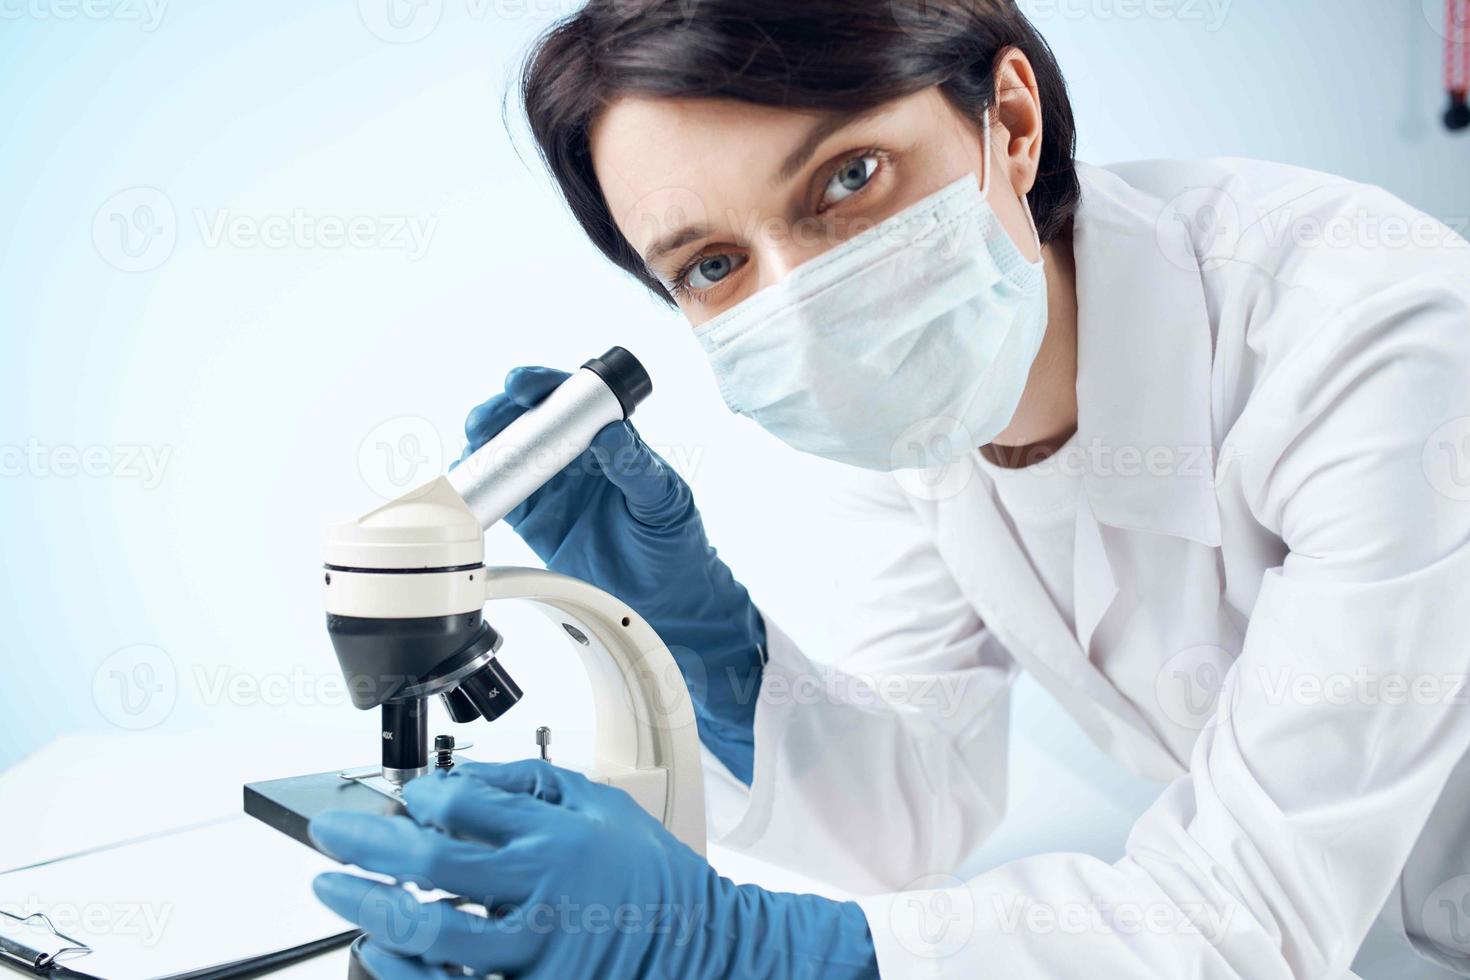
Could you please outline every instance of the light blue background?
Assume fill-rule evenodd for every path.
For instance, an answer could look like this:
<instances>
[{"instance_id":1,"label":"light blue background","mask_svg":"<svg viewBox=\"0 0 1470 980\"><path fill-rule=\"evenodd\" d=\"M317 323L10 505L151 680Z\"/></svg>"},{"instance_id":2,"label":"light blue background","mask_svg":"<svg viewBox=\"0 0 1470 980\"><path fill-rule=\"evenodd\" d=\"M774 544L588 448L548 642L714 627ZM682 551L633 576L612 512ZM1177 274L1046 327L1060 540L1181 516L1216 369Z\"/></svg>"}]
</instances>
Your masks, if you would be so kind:
<instances>
[{"instance_id":1,"label":"light blue background","mask_svg":"<svg viewBox=\"0 0 1470 980\"><path fill-rule=\"evenodd\" d=\"M831 572L822 559L837 530L823 516L819 464L797 458L725 413L687 329L599 259L561 209L527 146L516 147L500 116L509 78L529 38L571 4L552 0L423 0L399 30L386 18L388 0L0 0L0 447L41 454L0 478L0 768L64 731L138 722L116 699L115 683L173 679L166 710L139 722L166 728L235 723L281 727L330 712L346 726L364 722L329 693L336 668L323 637L316 572L323 526L359 513L458 454L462 416L516 363L573 364L615 342L639 352L660 384L641 427L692 479L716 541L771 614L818 651ZM1382 184L1429 212L1459 223L1470 213L1470 139L1444 133L1438 0L1036 0L1027 5L1054 46L1072 84L1085 160L1232 155L1278 159ZM356 248L309 241L279 247L209 238L221 218L257 225L298 212L311 222L366 216L373 236L408 218L430 231L422 254L387 241ZM1017 730L1127 808L1153 791L1121 775L1035 689L1022 685ZM555 662L526 657L516 673L538 700L531 721L585 727L586 693L563 685ZM128 258L119 225L141 201L176 242ZM57 476L53 464L91 447L105 474ZM519 563L530 557L504 528L490 534L493 561ZM157 480L128 461L135 450L165 462ZM1064 812L1068 801L1031 786L1033 804ZM290 682L287 695L250 693L263 682Z\"/></svg>"}]
</instances>

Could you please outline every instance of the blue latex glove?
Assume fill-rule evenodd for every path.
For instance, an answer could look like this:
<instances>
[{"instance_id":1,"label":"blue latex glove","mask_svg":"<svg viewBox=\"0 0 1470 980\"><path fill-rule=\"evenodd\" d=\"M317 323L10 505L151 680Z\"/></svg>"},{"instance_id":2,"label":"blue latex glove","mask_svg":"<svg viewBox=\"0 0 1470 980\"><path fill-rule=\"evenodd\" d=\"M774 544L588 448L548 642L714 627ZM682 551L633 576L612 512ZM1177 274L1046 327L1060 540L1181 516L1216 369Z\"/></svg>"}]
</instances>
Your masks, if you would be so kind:
<instances>
[{"instance_id":1,"label":"blue latex glove","mask_svg":"<svg viewBox=\"0 0 1470 980\"><path fill-rule=\"evenodd\" d=\"M707 747L744 783L751 784L753 765L753 723L763 664L764 625L748 594L710 545L687 484L643 442L629 423L612 424L599 433L590 449L509 514L506 520L551 570L591 583L627 603L655 629L672 653L691 692L700 735ZM568 373L538 366L513 369L506 378L505 391L473 410L466 421L467 448L463 460L567 379Z\"/></svg>"},{"instance_id":2,"label":"blue latex glove","mask_svg":"<svg viewBox=\"0 0 1470 980\"><path fill-rule=\"evenodd\" d=\"M341 873L322 874L313 885L325 905L369 933L363 960L379 980L444 980L444 964L468 968L476 977L498 972L514 978L747 978L852 980L878 977L874 948L861 907L813 896L775 893L724 879L623 792L537 760L500 765L464 764L417 778L403 790L410 817L383 817L343 812L323 814L310 824L311 837L334 858L424 888L443 889L486 908L489 917L457 907L451 900L422 904L403 888Z\"/></svg>"}]
</instances>

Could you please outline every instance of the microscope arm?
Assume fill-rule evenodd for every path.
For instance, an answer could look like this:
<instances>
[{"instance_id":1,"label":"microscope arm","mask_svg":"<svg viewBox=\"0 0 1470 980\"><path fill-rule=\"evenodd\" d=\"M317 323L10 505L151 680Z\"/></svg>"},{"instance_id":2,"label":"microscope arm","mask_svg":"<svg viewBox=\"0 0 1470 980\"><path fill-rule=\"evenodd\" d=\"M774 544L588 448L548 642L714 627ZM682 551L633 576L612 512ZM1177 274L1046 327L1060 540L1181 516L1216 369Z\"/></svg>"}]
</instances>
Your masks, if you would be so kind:
<instances>
[{"instance_id":1,"label":"microscope arm","mask_svg":"<svg viewBox=\"0 0 1470 980\"><path fill-rule=\"evenodd\" d=\"M686 844L702 854L706 837L702 764L693 704L681 672L663 642L641 617L614 597L584 582L544 570L524 568L488 568L485 575L486 599L525 599L566 633L588 674L595 703L596 761L588 777L625 789Z\"/></svg>"},{"instance_id":2,"label":"microscope arm","mask_svg":"<svg viewBox=\"0 0 1470 980\"><path fill-rule=\"evenodd\" d=\"M558 626L588 674L595 710L595 759L584 772L590 779L623 789L690 848L703 855L706 838L702 761L693 705L680 669L655 631L627 605L590 584L542 569L478 567L471 571L390 576L337 570L330 573L325 592L334 615L352 617L371 610L380 615L413 619L451 610L478 620L487 600L525 600ZM330 808L375 813L398 813L401 785L376 766L251 784L246 787L246 811L302 842L314 846L306 830L311 816Z\"/></svg>"}]
</instances>

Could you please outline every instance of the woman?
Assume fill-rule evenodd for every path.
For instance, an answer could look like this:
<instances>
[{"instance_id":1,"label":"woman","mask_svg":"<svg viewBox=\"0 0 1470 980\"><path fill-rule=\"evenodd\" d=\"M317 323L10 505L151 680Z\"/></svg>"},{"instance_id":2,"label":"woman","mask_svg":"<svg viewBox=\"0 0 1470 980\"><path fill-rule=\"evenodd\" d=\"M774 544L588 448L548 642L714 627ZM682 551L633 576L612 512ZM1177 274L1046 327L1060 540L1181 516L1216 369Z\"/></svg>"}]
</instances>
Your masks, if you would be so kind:
<instances>
[{"instance_id":1,"label":"woman","mask_svg":"<svg viewBox=\"0 0 1470 980\"><path fill-rule=\"evenodd\" d=\"M371 933L367 962L383 978L436 976L439 963L516 976L1328 977L1342 975L1380 909L1428 956L1462 971L1469 951L1469 717L1459 693L1470 651L1470 483L1459 470L1470 418L1470 253L1448 231L1380 190L1293 168L1239 161L1087 167L1073 161L1073 122L1062 77L1045 44L1008 0L709 0L697 5L601 0L544 37L524 73L524 98L539 147L576 218L610 259L685 313L729 406L795 447L863 470L853 504L866 559L834 670L816 667L759 612L708 543L687 487L624 425L606 429L591 452L510 516L548 566L619 594L664 636L691 685L708 760L713 833L727 845L840 882L865 897L853 904L731 886L622 795L541 763L467 768L409 785L410 820L321 819L313 830L326 849L352 863L483 901L495 918L435 905L429 927L401 932L409 906L393 886L325 875L318 894ZM1019 669L1031 670L1100 745L1136 772L1171 784L1139 822L1116 865L1069 853L1036 856L962 882L947 878L1003 815L1008 688ZM562 374L522 368L467 423L471 451L552 389ZM602 929L548 909L602 909Z\"/></svg>"}]
</instances>

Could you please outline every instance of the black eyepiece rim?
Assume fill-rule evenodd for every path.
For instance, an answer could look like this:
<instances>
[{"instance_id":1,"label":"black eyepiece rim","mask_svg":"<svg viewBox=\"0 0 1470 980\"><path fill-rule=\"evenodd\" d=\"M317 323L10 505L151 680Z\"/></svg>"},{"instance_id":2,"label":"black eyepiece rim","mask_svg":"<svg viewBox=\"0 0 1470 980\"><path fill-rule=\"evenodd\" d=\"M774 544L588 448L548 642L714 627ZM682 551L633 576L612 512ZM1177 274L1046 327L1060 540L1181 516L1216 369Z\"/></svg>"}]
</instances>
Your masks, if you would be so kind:
<instances>
[{"instance_id":1,"label":"black eyepiece rim","mask_svg":"<svg viewBox=\"0 0 1470 980\"><path fill-rule=\"evenodd\" d=\"M592 371L612 390L622 407L625 419L633 414L636 407L652 394L653 388L651 378L642 364L633 354L623 347L615 346L599 357L588 360L582 367Z\"/></svg>"}]
</instances>

